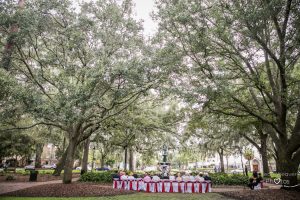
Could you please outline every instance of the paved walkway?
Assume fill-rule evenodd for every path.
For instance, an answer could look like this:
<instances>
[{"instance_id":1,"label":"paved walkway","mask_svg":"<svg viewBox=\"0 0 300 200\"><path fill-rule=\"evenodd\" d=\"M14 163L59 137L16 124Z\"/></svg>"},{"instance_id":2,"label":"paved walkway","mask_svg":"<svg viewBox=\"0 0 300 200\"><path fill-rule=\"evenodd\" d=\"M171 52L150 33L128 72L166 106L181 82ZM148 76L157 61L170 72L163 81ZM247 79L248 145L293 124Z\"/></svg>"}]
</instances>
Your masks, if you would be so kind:
<instances>
[{"instance_id":1,"label":"paved walkway","mask_svg":"<svg viewBox=\"0 0 300 200\"><path fill-rule=\"evenodd\" d=\"M54 181L38 182L17 182L13 183L9 182L10 183L4 182L0 182L0 194L2 194L19 190L32 187L35 186L44 185L49 184L62 183L62 180L52 180ZM72 182L78 181L79 178L74 178L73 177Z\"/></svg>"}]
</instances>

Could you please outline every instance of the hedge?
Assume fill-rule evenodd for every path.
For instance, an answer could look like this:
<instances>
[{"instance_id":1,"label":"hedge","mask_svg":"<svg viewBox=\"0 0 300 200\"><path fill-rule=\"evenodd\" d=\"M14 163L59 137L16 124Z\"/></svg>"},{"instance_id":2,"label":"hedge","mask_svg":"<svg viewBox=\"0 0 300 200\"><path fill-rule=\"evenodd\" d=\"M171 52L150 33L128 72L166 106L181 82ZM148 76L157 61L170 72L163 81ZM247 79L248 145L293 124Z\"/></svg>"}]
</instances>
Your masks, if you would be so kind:
<instances>
[{"instance_id":1,"label":"hedge","mask_svg":"<svg viewBox=\"0 0 300 200\"><path fill-rule=\"evenodd\" d=\"M82 175L81 176L79 180L79 181L86 182L95 182L108 183L112 183L112 177L115 172L109 171L102 171L100 172L87 172Z\"/></svg>"},{"instance_id":2,"label":"hedge","mask_svg":"<svg viewBox=\"0 0 300 200\"><path fill-rule=\"evenodd\" d=\"M39 175L52 175L54 171L55 170L49 169L39 169L36 171L39 171ZM30 174L30 170L18 169L16 169L16 174L24 175L28 175ZM72 172L73 174L80 173L80 170L72 170ZM2 174L6 172L0 172L0 177L1 175ZM63 175L64 171L63 169L61 173L62 173Z\"/></svg>"},{"instance_id":3,"label":"hedge","mask_svg":"<svg viewBox=\"0 0 300 200\"><path fill-rule=\"evenodd\" d=\"M243 175L237 174L232 174L234 175L223 173L213 173L209 175L211 176L212 184L219 185L244 185L248 183L248 177ZM88 172L82 175L81 174L80 181L87 182L95 182L108 183L112 183L112 176L117 172L113 171L103 171L99 172Z\"/></svg>"},{"instance_id":4,"label":"hedge","mask_svg":"<svg viewBox=\"0 0 300 200\"><path fill-rule=\"evenodd\" d=\"M247 176L239 174L235 174L217 173L213 173L209 174L210 178L211 176L212 184L219 185L246 185L248 183L249 179Z\"/></svg>"}]
</instances>

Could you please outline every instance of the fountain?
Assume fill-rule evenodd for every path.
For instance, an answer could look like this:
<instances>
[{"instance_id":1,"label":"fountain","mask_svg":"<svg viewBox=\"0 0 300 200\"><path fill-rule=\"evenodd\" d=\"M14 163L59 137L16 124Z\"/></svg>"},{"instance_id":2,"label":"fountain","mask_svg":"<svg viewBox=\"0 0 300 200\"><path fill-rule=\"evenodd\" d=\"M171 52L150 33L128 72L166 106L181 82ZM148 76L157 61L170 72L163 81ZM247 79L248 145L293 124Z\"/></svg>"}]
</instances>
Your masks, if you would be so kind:
<instances>
[{"instance_id":1,"label":"fountain","mask_svg":"<svg viewBox=\"0 0 300 200\"><path fill-rule=\"evenodd\" d=\"M159 164L160 168L159 166L161 173L161 179L169 179L170 167L170 162L167 162L167 158L168 150L167 146L164 143L163 148L162 154L163 158L163 162L160 162Z\"/></svg>"}]
</instances>

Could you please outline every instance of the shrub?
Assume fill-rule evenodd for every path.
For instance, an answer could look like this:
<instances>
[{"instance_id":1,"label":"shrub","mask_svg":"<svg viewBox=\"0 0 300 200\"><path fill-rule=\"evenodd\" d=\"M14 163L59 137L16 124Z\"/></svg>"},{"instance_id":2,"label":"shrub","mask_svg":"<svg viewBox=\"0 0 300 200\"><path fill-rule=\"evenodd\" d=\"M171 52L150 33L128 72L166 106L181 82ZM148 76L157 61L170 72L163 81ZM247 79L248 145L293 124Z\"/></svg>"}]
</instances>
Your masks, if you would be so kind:
<instances>
[{"instance_id":1,"label":"shrub","mask_svg":"<svg viewBox=\"0 0 300 200\"><path fill-rule=\"evenodd\" d=\"M30 174L30 170L18 169L16 170L16 174L24 175L25 176Z\"/></svg>"},{"instance_id":2,"label":"shrub","mask_svg":"<svg viewBox=\"0 0 300 200\"><path fill-rule=\"evenodd\" d=\"M20 174L25 176L30 174L30 173L29 169L28 171L23 170L25 171L21 171Z\"/></svg>"},{"instance_id":3,"label":"shrub","mask_svg":"<svg viewBox=\"0 0 300 200\"><path fill-rule=\"evenodd\" d=\"M178 169L171 169L171 173L177 173L181 171Z\"/></svg>"},{"instance_id":4,"label":"shrub","mask_svg":"<svg viewBox=\"0 0 300 200\"><path fill-rule=\"evenodd\" d=\"M212 178L212 183L218 185L244 185L248 183L248 177L243 175L237 174L230 175L225 173L212 173L211 175L210 173L211 180Z\"/></svg>"},{"instance_id":5,"label":"shrub","mask_svg":"<svg viewBox=\"0 0 300 200\"><path fill-rule=\"evenodd\" d=\"M82 171L78 170L72 170L72 173L74 174L78 174Z\"/></svg>"},{"instance_id":6,"label":"shrub","mask_svg":"<svg viewBox=\"0 0 300 200\"><path fill-rule=\"evenodd\" d=\"M109 171L102 171L100 172L89 172L85 173L80 177L80 181L87 182L94 182L111 183L112 181L112 175L116 173L115 172Z\"/></svg>"},{"instance_id":7,"label":"shrub","mask_svg":"<svg viewBox=\"0 0 300 200\"><path fill-rule=\"evenodd\" d=\"M145 171L151 175L160 174L162 172L158 171Z\"/></svg>"},{"instance_id":8,"label":"shrub","mask_svg":"<svg viewBox=\"0 0 300 200\"><path fill-rule=\"evenodd\" d=\"M141 170L137 170L133 173L140 174L144 174L145 172Z\"/></svg>"},{"instance_id":9,"label":"shrub","mask_svg":"<svg viewBox=\"0 0 300 200\"><path fill-rule=\"evenodd\" d=\"M8 175L6 178L7 181L14 180L15 180L15 177L12 175Z\"/></svg>"},{"instance_id":10,"label":"shrub","mask_svg":"<svg viewBox=\"0 0 300 200\"><path fill-rule=\"evenodd\" d=\"M5 176L6 174L7 173L3 170L1 171L0 172L0 176Z\"/></svg>"},{"instance_id":11,"label":"shrub","mask_svg":"<svg viewBox=\"0 0 300 200\"><path fill-rule=\"evenodd\" d=\"M18 170L17 169L16 174L19 174L25 176L30 174L30 170Z\"/></svg>"},{"instance_id":12,"label":"shrub","mask_svg":"<svg viewBox=\"0 0 300 200\"><path fill-rule=\"evenodd\" d=\"M46 174L53 174L54 170L38 170L39 174L43 174L41 175Z\"/></svg>"}]
</instances>

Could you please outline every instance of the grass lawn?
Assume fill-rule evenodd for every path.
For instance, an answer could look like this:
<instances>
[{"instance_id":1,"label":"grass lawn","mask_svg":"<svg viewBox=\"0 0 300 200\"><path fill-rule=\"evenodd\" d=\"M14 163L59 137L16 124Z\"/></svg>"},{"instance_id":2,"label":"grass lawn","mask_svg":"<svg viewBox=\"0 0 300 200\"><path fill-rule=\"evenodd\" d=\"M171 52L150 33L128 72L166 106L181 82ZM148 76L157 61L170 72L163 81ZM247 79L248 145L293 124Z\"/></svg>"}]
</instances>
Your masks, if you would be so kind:
<instances>
[{"instance_id":1,"label":"grass lawn","mask_svg":"<svg viewBox=\"0 0 300 200\"><path fill-rule=\"evenodd\" d=\"M156 194L146 193L137 193L139 194L125 195L116 196L104 197L67 197L69 198L49 197L0 197L1 200L32 200L30 199L37 200L77 200L81 199L86 200L179 200L183 199L188 200L215 200L228 199L221 195L216 193L196 194L169 194L171 193L165 194L160 194L154 193Z\"/></svg>"}]
</instances>

